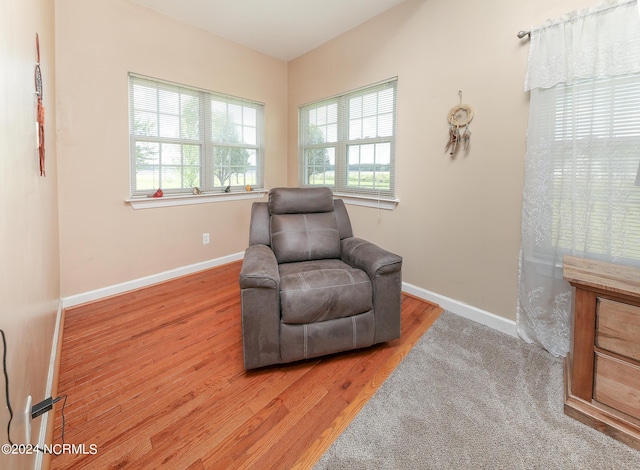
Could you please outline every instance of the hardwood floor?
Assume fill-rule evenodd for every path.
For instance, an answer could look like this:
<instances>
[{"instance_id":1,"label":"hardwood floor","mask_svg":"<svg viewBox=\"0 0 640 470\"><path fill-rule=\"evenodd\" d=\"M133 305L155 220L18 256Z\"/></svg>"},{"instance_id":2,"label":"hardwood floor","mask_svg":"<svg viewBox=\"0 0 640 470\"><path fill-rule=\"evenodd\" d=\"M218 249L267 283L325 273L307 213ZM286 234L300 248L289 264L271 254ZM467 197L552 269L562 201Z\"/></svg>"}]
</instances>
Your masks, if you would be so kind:
<instances>
[{"instance_id":1,"label":"hardwood floor","mask_svg":"<svg viewBox=\"0 0 640 470\"><path fill-rule=\"evenodd\" d=\"M62 454L51 458L50 465L52 469L107 468L147 469L311 468L442 311L439 307L403 294L401 339L369 348L283 366L275 366L247 373L243 370L238 276L241 262L227 265L75 308L66 310L59 373L58 396L66 395L64 440L67 444L84 445L83 452ZM55 407L54 444L62 443L61 401Z\"/></svg>"}]
</instances>

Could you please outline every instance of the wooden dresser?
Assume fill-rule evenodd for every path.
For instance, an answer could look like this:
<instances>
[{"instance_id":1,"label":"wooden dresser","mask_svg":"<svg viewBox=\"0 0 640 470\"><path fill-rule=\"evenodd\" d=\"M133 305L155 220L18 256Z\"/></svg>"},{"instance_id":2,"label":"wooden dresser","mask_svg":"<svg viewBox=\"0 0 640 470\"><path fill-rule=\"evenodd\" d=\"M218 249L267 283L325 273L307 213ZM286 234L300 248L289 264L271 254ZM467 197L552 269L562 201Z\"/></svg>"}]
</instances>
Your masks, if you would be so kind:
<instances>
[{"instance_id":1,"label":"wooden dresser","mask_svg":"<svg viewBox=\"0 0 640 470\"><path fill-rule=\"evenodd\" d=\"M629 267L580 258L564 256L563 276L575 289L574 305L571 334L571 349L565 361L565 403L564 410L566 414L631 446L640 449L640 270Z\"/></svg>"}]
</instances>

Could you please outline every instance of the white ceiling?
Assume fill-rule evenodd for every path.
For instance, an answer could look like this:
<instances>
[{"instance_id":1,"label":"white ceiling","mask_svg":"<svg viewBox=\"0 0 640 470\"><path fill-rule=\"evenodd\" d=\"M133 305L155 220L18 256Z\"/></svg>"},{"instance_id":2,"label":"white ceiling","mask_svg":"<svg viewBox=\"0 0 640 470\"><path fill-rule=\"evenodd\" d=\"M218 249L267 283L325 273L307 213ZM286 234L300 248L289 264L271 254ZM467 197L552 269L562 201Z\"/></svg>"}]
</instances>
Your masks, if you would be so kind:
<instances>
[{"instance_id":1,"label":"white ceiling","mask_svg":"<svg viewBox=\"0 0 640 470\"><path fill-rule=\"evenodd\" d=\"M400 3L405 0L131 0L134 2L158 11L236 42L283 60L290 60L320 45Z\"/></svg>"}]
</instances>

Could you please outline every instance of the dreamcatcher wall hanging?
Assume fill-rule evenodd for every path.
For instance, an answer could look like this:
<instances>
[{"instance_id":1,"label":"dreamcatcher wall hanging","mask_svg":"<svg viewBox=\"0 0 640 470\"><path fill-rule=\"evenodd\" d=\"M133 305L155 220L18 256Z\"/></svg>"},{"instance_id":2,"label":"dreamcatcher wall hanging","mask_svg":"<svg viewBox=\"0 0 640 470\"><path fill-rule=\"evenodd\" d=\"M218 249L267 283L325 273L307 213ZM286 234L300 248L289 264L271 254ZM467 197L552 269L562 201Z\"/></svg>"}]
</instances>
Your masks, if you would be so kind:
<instances>
[{"instance_id":1,"label":"dreamcatcher wall hanging","mask_svg":"<svg viewBox=\"0 0 640 470\"><path fill-rule=\"evenodd\" d=\"M40 58L39 37L36 32L36 44L37 60L35 68L35 91L37 98L37 125L36 140L39 158L40 176L45 176L45 146L44 125L45 109L43 105L43 91L42 78L40 66Z\"/></svg>"},{"instance_id":2,"label":"dreamcatcher wall hanging","mask_svg":"<svg viewBox=\"0 0 640 470\"><path fill-rule=\"evenodd\" d=\"M469 145L471 133L469 129L469 123L472 121L474 114L473 108L466 104L462 104L462 91L458 92L460 101L459 105L452 107L448 113L449 131L449 140L444 150L449 150L449 155L453 157L459 148L461 147L466 151Z\"/></svg>"}]
</instances>

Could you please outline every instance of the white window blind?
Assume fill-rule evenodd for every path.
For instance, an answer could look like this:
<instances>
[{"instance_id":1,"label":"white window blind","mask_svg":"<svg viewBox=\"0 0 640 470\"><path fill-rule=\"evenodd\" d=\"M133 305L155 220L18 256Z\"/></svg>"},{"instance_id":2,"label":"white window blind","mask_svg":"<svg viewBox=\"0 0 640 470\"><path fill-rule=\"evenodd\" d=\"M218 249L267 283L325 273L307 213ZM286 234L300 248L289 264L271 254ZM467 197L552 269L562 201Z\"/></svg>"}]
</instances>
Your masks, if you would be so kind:
<instances>
[{"instance_id":1,"label":"white window blind","mask_svg":"<svg viewBox=\"0 0 640 470\"><path fill-rule=\"evenodd\" d=\"M165 195L180 194L192 194L196 187L202 192L219 192L229 187L229 191L245 189L246 185L262 189L263 181L264 104L136 75L130 74L129 86L130 128L131 196L148 196L160 188Z\"/></svg>"},{"instance_id":2,"label":"white window blind","mask_svg":"<svg viewBox=\"0 0 640 470\"><path fill-rule=\"evenodd\" d=\"M299 142L300 178L304 185L331 186L336 194L367 196L384 199L395 199L395 165L396 99L397 79L393 79L335 97L303 106L299 109Z\"/></svg>"},{"instance_id":3,"label":"white window blind","mask_svg":"<svg viewBox=\"0 0 640 470\"><path fill-rule=\"evenodd\" d=\"M552 211L550 246L576 254L584 254L590 257L626 261L636 265L640 260L640 187L634 184L640 161L640 74L612 78L580 80L571 85L560 85L548 90L538 90L540 132L548 134L541 141L552 157L551 194L549 201Z\"/></svg>"}]
</instances>

